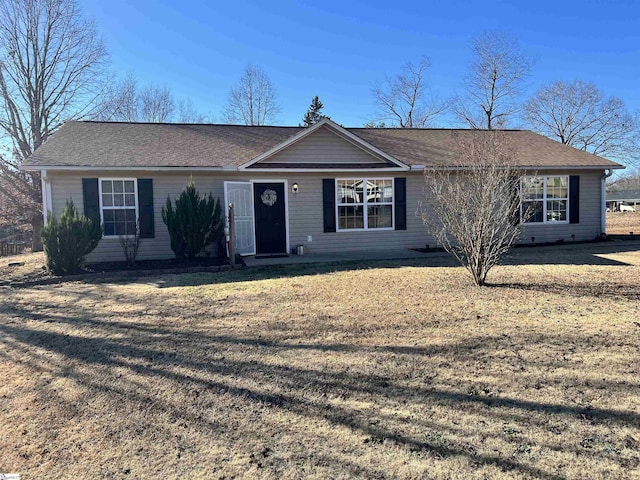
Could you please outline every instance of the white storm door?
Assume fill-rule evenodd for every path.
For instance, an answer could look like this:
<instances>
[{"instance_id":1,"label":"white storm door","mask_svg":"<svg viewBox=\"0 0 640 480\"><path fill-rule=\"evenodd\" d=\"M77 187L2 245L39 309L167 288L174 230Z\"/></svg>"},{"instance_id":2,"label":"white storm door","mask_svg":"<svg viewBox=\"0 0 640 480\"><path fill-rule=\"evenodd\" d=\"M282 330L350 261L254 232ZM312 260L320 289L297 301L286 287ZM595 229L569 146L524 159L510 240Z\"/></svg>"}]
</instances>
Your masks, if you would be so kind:
<instances>
[{"instance_id":1,"label":"white storm door","mask_svg":"<svg viewBox=\"0 0 640 480\"><path fill-rule=\"evenodd\" d=\"M224 181L225 207L225 217L228 217L228 207L231 202L234 207L235 229L235 237L236 253L243 255L253 255L256 253L255 246L254 214L253 195L253 184L250 182L238 182Z\"/></svg>"}]
</instances>

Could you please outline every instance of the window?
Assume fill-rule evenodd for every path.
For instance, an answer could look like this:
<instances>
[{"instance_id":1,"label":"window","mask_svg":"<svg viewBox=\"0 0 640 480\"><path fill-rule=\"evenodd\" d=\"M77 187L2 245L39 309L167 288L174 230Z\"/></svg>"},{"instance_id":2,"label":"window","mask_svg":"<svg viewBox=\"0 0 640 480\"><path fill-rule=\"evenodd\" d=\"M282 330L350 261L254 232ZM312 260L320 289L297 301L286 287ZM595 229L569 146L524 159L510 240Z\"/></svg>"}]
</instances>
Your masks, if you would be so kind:
<instances>
[{"instance_id":1,"label":"window","mask_svg":"<svg viewBox=\"0 0 640 480\"><path fill-rule=\"evenodd\" d=\"M137 226L138 211L137 198L137 183L135 179L100 179L99 184L101 220L102 220L105 236L112 236L131 235L135 234Z\"/></svg>"},{"instance_id":2,"label":"window","mask_svg":"<svg viewBox=\"0 0 640 480\"><path fill-rule=\"evenodd\" d=\"M521 218L525 218L527 212L530 216L524 220L528 223L536 223L567 222L569 218L568 214L569 194L569 176L545 176L543 177L524 177L521 182Z\"/></svg>"},{"instance_id":3,"label":"window","mask_svg":"<svg viewBox=\"0 0 640 480\"><path fill-rule=\"evenodd\" d=\"M393 179L336 179L338 230L377 229L393 229Z\"/></svg>"}]
</instances>

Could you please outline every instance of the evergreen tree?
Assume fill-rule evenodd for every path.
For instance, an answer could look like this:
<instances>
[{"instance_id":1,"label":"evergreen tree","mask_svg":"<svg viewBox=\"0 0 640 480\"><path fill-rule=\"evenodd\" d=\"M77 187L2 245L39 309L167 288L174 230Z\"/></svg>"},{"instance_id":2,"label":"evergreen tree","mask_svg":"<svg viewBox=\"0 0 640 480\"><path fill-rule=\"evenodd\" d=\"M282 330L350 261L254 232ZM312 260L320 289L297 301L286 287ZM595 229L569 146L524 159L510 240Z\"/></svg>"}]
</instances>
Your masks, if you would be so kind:
<instances>
[{"instance_id":1,"label":"evergreen tree","mask_svg":"<svg viewBox=\"0 0 640 480\"><path fill-rule=\"evenodd\" d=\"M175 208L169 196L167 199L166 204L161 210L162 218L167 227L169 232L171 249L174 251L176 258L192 260L203 251L205 247L218 241L223 233L224 225L224 215L218 198L214 199L211 194L201 196L191 180L188 185L175 200Z\"/></svg>"},{"instance_id":2,"label":"evergreen tree","mask_svg":"<svg viewBox=\"0 0 640 480\"><path fill-rule=\"evenodd\" d=\"M84 216L79 216L73 202L69 199L59 221L50 213L47 225L43 228L42 237L47 266L50 272L56 275L70 274L79 271L86 255L96 248L102 236L102 229L100 224Z\"/></svg>"},{"instance_id":3,"label":"evergreen tree","mask_svg":"<svg viewBox=\"0 0 640 480\"><path fill-rule=\"evenodd\" d=\"M322 102L320 101L318 96L315 96L312 100L310 106L308 110L305 114L303 118L303 126L307 127L312 125L320 121L321 119L326 118L321 112L324 106Z\"/></svg>"}]
</instances>

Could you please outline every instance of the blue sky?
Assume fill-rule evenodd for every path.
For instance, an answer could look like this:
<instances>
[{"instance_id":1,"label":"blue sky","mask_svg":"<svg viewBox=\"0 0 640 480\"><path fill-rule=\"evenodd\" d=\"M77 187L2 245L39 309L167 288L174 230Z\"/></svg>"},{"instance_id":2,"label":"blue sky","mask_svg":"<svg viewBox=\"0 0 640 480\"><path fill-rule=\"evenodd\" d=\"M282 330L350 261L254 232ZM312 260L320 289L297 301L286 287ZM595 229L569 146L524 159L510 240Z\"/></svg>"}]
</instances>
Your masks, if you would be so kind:
<instances>
[{"instance_id":1,"label":"blue sky","mask_svg":"<svg viewBox=\"0 0 640 480\"><path fill-rule=\"evenodd\" d=\"M278 124L298 125L314 94L325 104L324 113L344 126L360 126L374 116L375 108L371 93L372 84L398 72L407 61L418 62L422 55L430 56L432 63L428 76L432 90L444 98L461 91L462 79L470 62L469 43L472 37L485 30L503 29L518 37L523 48L537 59L528 87L529 93L548 81L580 79L593 82L607 94L621 97L632 111L640 110L638 83L640 76L640 2L629 0L533 1L466 1L460 0L407 2L377 1L224 1L79 0L86 14L95 21L109 51L115 72L123 75L130 71L143 83L148 82L169 86L177 99L190 98L199 110L219 121L230 89L237 81L246 63L261 65L276 86L282 109ZM438 126L456 126L449 120L443 120Z\"/></svg>"}]
</instances>

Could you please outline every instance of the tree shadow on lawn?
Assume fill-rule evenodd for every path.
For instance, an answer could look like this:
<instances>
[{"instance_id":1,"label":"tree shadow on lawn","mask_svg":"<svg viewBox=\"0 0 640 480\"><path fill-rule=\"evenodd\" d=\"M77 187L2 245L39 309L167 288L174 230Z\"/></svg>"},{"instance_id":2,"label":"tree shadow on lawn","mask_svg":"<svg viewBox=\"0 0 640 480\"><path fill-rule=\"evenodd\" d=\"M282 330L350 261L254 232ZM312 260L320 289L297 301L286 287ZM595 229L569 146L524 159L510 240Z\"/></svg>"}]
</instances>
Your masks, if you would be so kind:
<instances>
[{"instance_id":1,"label":"tree shadow on lawn","mask_svg":"<svg viewBox=\"0 0 640 480\"><path fill-rule=\"evenodd\" d=\"M212 273L199 273L184 275L165 275L155 283L161 288L180 286L194 286L276 279L329 274L340 272L376 269L392 269L410 267L456 268L461 266L450 255L440 255L414 259L355 261L260 266L228 272ZM507 266L538 265L550 265L629 266L631 265L622 261L605 258L599 255L639 251L640 246L622 245L618 243L595 243L586 245L582 244L574 248L569 245L513 249L501 260L500 265Z\"/></svg>"},{"instance_id":2,"label":"tree shadow on lawn","mask_svg":"<svg viewBox=\"0 0 640 480\"><path fill-rule=\"evenodd\" d=\"M614 282L603 282L567 283L561 284L553 282L543 284L539 283L525 282L497 282L487 284L488 287L499 288L508 288L533 291L549 294L582 298L589 297L603 298L617 300L625 300L636 301L640 300L640 285L625 284Z\"/></svg>"},{"instance_id":3,"label":"tree shadow on lawn","mask_svg":"<svg viewBox=\"0 0 640 480\"><path fill-rule=\"evenodd\" d=\"M544 414L561 419L567 416L586 419L595 424L640 425L640 414L636 412L584 407L559 403L541 403L514 398L471 395L459 390L403 385L397 378L348 370L340 372L245 359L244 353L261 353L277 355L286 351L315 349L338 353L348 351L360 354L385 351L405 356L407 360L417 355L433 358L474 354L495 348L505 337L470 338L459 343L433 348L375 346L363 349L354 345L297 344L225 335L218 336L158 327L139 326L132 322L103 322L91 317L91 312L72 306L68 315L61 318L38 314L13 306L9 313L17 319L0 324L1 340L9 351L19 343L36 362L39 355L25 347L33 347L59 354L70 361L57 374L69 377L90 388L151 403L161 410L180 410L177 406L155 396L139 393L133 383L120 389L110 386L103 376L86 374L76 367L91 366L128 369L136 375L161 378L181 386L214 395L232 395L244 401L345 427L368 436L374 443L388 441L416 452L423 452L441 457L462 456L477 465L492 465L502 470L522 473L540 478L558 478L554 474L505 456L478 453L467 445L443 444L403 432L392 420L375 424L366 411L330 404L326 396L356 396L394 404L413 402L425 407L436 403L461 412L473 411L490 421L536 422L531 414ZM26 327L23 319L46 323L63 323L91 328L100 327L106 330L98 336L80 336ZM558 336L536 337L535 342L560 342ZM238 385L238 379L262 386L261 390ZM433 428L448 430L452 426L441 422ZM566 443L561 449L572 452L576 447ZM216 424L209 427L223 432L227 427ZM230 345L241 350L228 353ZM352 465L343 465L348 469L357 468ZM188 417L189 422L202 421Z\"/></svg>"}]
</instances>

